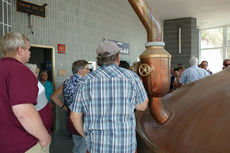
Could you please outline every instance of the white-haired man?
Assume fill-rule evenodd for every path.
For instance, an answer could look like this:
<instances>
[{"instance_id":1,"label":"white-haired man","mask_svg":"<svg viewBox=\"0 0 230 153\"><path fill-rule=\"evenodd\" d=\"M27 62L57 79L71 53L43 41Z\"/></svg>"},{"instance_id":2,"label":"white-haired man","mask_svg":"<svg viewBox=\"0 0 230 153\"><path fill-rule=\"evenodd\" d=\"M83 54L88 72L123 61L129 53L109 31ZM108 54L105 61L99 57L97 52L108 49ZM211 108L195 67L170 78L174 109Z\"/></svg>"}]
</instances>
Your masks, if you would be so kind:
<instances>
[{"instance_id":1,"label":"white-haired man","mask_svg":"<svg viewBox=\"0 0 230 153\"><path fill-rule=\"evenodd\" d=\"M75 127L82 136L86 137L89 153L134 153L136 149L136 134L135 130L136 126L136 122L134 114L134 109L141 111L145 110L147 108L148 102L147 94L140 79L139 78L136 73L118 66L120 62L120 57L119 48L115 42L107 41L100 44L96 51L97 57L97 63L100 67L100 68L89 73L80 80L77 89L75 101L70 107L71 111L71 118ZM84 115L84 129L82 118L83 113Z\"/></svg>"},{"instance_id":2,"label":"white-haired man","mask_svg":"<svg viewBox=\"0 0 230 153\"><path fill-rule=\"evenodd\" d=\"M181 76L180 81L179 79L179 84L182 85L183 85L194 82L195 81L203 78L209 75L209 74L206 70L199 67L198 66L198 58L196 57L191 57L189 61L191 66L189 68L185 69Z\"/></svg>"},{"instance_id":3,"label":"white-haired man","mask_svg":"<svg viewBox=\"0 0 230 153\"><path fill-rule=\"evenodd\" d=\"M28 38L21 34L16 32L12 32L4 35L0 41L0 47L2 52L3 58L0 59L0 88L1 86L0 95L0 137L0 148L1 152L8 153L49 153L49 145L51 141L51 137L44 125L46 120L42 120L38 112L35 110L34 105L37 104L38 86L37 87L38 81L35 76L24 64L29 61L30 55L30 46Z\"/></svg>"}]
</instances>

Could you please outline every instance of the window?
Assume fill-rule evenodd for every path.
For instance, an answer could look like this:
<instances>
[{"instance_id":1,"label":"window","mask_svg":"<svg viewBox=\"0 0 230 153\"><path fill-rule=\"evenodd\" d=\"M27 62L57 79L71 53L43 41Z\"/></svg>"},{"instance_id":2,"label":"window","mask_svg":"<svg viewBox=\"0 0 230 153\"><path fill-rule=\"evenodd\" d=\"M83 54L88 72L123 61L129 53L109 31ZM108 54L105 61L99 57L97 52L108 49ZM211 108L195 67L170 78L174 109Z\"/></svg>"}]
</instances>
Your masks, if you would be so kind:
<instances>
[{"instance_id":1,"label":"window","mask_svg":"<svg viewBox=\"0 0 230 153\"><path fill-rule=\"evenodd\" d=\"M225 57L230 59L230 27L227 27L227 46L226 44L227 50L227 57Z\"/></svg>"},{"instance_id":2,"label":"window","mask_svg":"<svg viewBox=\"0 0 230 153\"><path fill-rule=\"evenodd\" d=\"M213 73L218 72L222 70L223 64L223 60L227 58L230 58L230 26L222 26L224 27L212 28L213 29L200 30L200 61L206 60L209 64L209 68Z\"/></svg>"},{"instance_id":3,"label":"window","mask_svg":"<svg viewBox=\"0 0 230 153\"><path fill-rule=\"evenodd\" d=\"M12 5L11 0L0 0L0 12L1 10L0 15L0 37L6 33L11 31L12 27L12 20L11 22L12 18L12 11L11 13L12 9Z\"/></svg>"}]
</instances>

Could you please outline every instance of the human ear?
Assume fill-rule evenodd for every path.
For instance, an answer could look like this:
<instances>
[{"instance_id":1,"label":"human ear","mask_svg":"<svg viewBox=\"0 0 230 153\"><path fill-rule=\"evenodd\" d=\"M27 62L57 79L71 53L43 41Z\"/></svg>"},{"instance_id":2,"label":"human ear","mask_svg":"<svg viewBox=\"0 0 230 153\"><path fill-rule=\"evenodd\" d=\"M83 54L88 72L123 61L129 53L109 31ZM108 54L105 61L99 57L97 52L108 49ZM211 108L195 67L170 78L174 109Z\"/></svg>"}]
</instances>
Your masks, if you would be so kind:
<instances>
[{"instance_id":1,"label":"human ear","mask_svg":"<svg viewBox=\"0 0 230 153\"><path fill-rule=\"evenodd\" d=\"M20 45L17 50L18 54L21 55L23 54L24 50Z\"/></svg>"}]
</instances>

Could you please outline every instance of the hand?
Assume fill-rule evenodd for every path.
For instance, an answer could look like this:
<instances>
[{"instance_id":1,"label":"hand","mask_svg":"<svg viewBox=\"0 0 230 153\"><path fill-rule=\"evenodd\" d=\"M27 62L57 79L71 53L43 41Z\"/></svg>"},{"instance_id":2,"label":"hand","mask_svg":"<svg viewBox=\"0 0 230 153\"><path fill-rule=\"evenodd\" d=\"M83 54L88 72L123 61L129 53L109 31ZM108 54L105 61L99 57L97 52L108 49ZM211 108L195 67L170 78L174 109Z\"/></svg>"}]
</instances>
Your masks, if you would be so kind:
<instances>
[{"instance_id":1,"label":"hand","mask_svg":"<svg viewBox=\"0 0 230 153\"><path fill-rule=\"evenodd\" d=\"M175 77L179 77L179 72L177 71L174 72Z\"/></svg>"},{"instance_id":2,"label":"hand","mask_svg":"<svg viewBox=\"0 0 230 153\"><path fill-rule=\"evenodd\" d=\"M63 110L68 111L68 109L66 105L65 107L64 105Z\"/></svg>"},{"instance_id":3,"label":"hand","mask_svg":"<svg viewBox=\"0 0 230 153\"><path fill-rule=\"evenodd\" d=\"M45 140L39 140L39 142L42 147L47 147L51 142L51 137L49 133L46 137L46 138L43 139Z\"/></svg>"}]
</instances>

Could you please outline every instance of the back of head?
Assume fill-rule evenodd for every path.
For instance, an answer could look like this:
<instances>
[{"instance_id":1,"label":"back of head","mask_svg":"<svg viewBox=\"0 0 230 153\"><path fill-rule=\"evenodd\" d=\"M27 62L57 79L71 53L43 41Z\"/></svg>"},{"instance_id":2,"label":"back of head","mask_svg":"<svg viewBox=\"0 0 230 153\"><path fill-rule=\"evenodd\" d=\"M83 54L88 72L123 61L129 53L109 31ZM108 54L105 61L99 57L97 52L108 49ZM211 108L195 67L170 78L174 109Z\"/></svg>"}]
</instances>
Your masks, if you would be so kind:
<instances>
[{"instance_id":1,"label":"back of head","mask_svg":"<svg viewBox=\"0 0 230 153\"><path fill-rule=\"evenodd\" d=\"M189 61L189 62L191 66L196 65L198 65L198 58L196 57L191 57Z\"/></svg>"},{"instance_id":2,"label":"back of head","mask_svg":"<svg viewBox=\"0 0 230 153\"><path fill-rule=\"evenodd\" d=\"M115 42L109 41L105 41L101 43L96 50L97 58L97 63L99 66L106 65L107 65L107 66L115 63L118 58L119 53L120 49Z\"/></svg>"},{"instance_id":3,"label":"back of head","mask_svg":"<svg viewBox=\"0 0 230 153\"><path fill-rule=\"evenodd\" d=\"M0 41L0 48L2 52L3 56L3 57L14 56L16 54L18 47L26 48L26 40L28 40L28 38L22 34L17 32L12 32L5 34Z\"/></svg>"},{"instance_id":4,"label":"back of head","mask_svg":"<svg viewBox=\"0 0 230 153\"><path fill-rule=\"evenodd\" d=\"M72 73L74 74L76 74L80 71L78 70L84 69L84 67L88 64L90 64L85 60L78 60L74 62L73 61L72 68Z\"/></svg>"}]
</instances>

